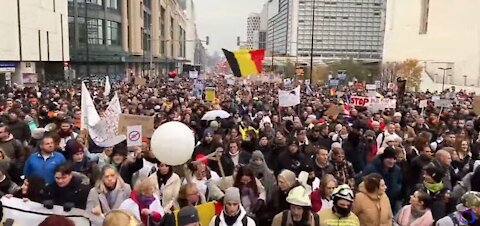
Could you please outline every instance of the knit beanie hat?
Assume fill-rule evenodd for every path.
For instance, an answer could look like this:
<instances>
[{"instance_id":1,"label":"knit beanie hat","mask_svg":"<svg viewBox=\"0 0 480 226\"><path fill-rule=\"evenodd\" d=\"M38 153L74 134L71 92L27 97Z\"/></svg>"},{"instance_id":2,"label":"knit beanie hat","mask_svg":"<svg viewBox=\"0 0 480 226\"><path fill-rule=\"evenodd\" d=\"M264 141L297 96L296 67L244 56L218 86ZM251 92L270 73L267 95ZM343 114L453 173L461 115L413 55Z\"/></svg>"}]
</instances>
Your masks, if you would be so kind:
<instances>
[{"instance_id":1,"label":"knit beanie hat","mask_svg":"<svg viewBox=\"0 0 480 226\"><path fill-rule=\"evenodd\" d=\"M199 222L199 218L198 213L195 207L191 206L187 206L180 209L180 211L178 213L178 225L180 226L184 226L190 224Z\"/></svg>"},{"instance_id":2,"label":"knit beanie hat","mask_svg":"<svg viewBox=\"0 0 480 226\"><path fill-rule=\"evenodd\" d=\"M240 193L239 188L235 187L231 187L225 190L224 200L224 204L226 204L230 202L239 203L241 203Z\"/></svg>"},{"instance_id":3,"label":"knit beanie hat","mask_svg":"<svg viewBox=\"0 0 480 226\"><path fill-rule=\"evenodd\" d=\"M296 183L297 179L295 173L287 169L286 169L282 171L281 172L278 176L279 177L283 177L290 187L294 185Z\"/></svg>"}]
</instances>

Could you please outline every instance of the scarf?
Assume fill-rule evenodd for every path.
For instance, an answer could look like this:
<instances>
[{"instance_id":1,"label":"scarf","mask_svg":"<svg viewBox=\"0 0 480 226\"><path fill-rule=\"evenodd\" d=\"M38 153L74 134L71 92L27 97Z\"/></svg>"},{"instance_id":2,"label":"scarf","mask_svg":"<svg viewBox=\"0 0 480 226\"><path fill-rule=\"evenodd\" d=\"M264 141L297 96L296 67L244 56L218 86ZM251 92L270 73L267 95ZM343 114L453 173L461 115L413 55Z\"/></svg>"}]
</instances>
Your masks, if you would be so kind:
<instances>
[{"instance_id":1,"label":"scarf","mask_svg":"<svg viewBox=\"0 0 480 226\"><path fill-rule=\"evenodd\" d=\"M107 188L108 190L108 191L105 196L107 200L108 206L109 204L110 209L113 209L114 207L114 205L118 197L119 193L119 190L117 185L115 188L111 190Z\"/></svg>"},{"instance_id":2,"label":"scarf","mask_svg":"<svg viewBox=\"0 0 480 226\"><path fill-rule=\"evenodd\" d=\"M428 183L424 182L424 186L430 191L434 193L436 193L440 191L444 188L444 186L443 182L435 183Z\"/></svg>"},{"instance_id":3,"label":"scarf","mask_svg":"<svg viewBox=\"0 0 480 226\"><path fill-rule=\"evenodd\" d=\"M400 226L419 226L432 225L434 220L432 214L430 210L427 210L423 211L417 210L410 205L407 205L400 211L399 216L397 222ZM418 215L420 216L415 216Z\"/></svg>"},{"instance_id":4,"label":"scarf","mask_svg":"<svg viewBox=\"0 0 480 226\"><path fill-rule=\"evenodd\" d=\"M242 201L242 204L248 214L252 208L251 208L257 201L258 196L259 195L255 194L254 190L246 185L245 185L240 188L240 193Z\"/></svg>"},{"instance_id":5,"label":"scarf","mask_svg":"<svg viewBox=\"0 0 480 226\"><path fill-rule=\"evenodd\" d=\"M224 210L223 216L224 215L225 222L227 225L228 226L233 226L236 222L238 218L239 217L241 212L239 208L239 210L238 213L233 216L229 216Z\"/></svg>"},{"instance_id":6,"label":"scarf","mask_svg":"<svg viewBox=\"0 0 480 226\"><path fill-rule=\"evenodd\" d=\"M157 170L157 175L158 183L159 187L162 187L160 186L165 185L168 180L172 175L173 174L173 170L171 166L169 166L169 170L167 174L164 175L160 173L160 170Z\"/></svg>"}]
</instances>

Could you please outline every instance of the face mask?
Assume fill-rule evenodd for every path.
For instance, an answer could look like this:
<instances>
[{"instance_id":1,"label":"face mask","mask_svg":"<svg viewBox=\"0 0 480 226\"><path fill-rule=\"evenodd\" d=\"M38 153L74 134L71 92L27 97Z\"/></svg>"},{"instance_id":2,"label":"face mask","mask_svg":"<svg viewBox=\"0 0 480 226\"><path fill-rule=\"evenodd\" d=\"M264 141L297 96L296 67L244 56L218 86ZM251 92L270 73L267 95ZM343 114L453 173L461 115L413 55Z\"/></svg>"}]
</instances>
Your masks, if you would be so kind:
<instances>
[{"instance_id":1,"label":"face mask","mask_svg":"<svg viewBox=\"0 0 480 226\"><path fill-rule=\"evenodd\" d=\"M345 208L337 206L334 206L333 209L333 211L341 217L347 217L350 213L350 208Z\"/></svg>"},{"instance_id":2,"label":"face mask","mask_svg":"<svg viewBox=\"0 0 480 226\"><path fill-rule=\"evenodd\" d=\"M444 186L443 182L435 183L428 183L424 182L425 187L430 191L434 193L438 192L444 188Z\"/></svg>"}]
</instances>

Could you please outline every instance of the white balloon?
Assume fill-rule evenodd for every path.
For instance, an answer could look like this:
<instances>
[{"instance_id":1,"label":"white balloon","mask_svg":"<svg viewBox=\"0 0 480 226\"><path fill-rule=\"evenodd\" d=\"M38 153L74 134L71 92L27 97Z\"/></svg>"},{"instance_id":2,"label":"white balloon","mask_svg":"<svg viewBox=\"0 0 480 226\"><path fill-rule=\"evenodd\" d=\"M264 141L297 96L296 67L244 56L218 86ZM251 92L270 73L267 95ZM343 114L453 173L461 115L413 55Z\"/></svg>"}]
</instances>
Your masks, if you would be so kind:
<instances>
[{"instance_id":1,"label":"white balloon","mask_svg":"<svg viewBox=\"0 0 480 226\"><path fill-rule=\"evenodd\" d=\"M151 141L151 148L155 156L159 161L168 165L174 166L184 164L190 159L193 152L194 151L195 139L192 131L189 127L182 123L177 121L171 121L163 124L155 130L152 136Z\"/></svg>"}]
</instances>

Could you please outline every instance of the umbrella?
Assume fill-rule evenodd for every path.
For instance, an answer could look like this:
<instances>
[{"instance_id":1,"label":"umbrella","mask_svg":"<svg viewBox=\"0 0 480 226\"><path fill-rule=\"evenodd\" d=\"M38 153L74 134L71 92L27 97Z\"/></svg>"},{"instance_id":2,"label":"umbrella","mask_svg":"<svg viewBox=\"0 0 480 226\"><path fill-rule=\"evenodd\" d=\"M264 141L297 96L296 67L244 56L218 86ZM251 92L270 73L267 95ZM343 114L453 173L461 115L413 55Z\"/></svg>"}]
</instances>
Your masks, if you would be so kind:
<instances>
[{"instance_id":1,"label":"umbrella","mask_svg":"<svg viewBox=\"0 0 480 226\"><path fill-rule=\"evenodd\" d=\"M230 113L227 112L223 110L211 110L213 111L209 111L203 115L202 120L204 120L209 121L214 120L218 117L223 118L221 119L229 118L231 116Z\"/></svg>"}]
</instances>

